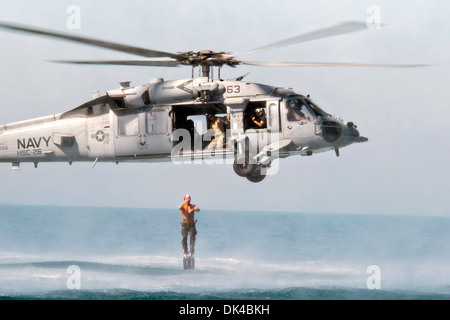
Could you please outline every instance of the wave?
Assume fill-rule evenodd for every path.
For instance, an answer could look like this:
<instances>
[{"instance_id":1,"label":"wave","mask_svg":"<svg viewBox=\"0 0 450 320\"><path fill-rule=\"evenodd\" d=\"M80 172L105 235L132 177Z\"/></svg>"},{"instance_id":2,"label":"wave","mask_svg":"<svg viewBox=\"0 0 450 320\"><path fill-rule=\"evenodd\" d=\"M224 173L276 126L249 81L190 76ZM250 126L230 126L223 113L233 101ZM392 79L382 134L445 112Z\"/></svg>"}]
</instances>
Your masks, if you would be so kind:
<instances>
[{"instance_id":1,"label":"wave","mask_svg":"<svg viewBox=\"0 0 450 320\"><path fill-rule=\"evenodd\" d=\"M65 270L70 266L74 265L79 267L82 271L90 271L106 273L140 274L145 275L171 274L178 273L179 269L155 265L151 266L138 266L97 262L83 261L69 260L53 261L27 262L13 263L1 264L0 269L4 269L37 268L42 270L61 269Z\"/></svg>"},{"instance_id":2,"label":"wave","mask_svg":"<svg viewBox=\"0 0 450 320\"><path fill-rule=\"evenodd\" d=\"M0 268L21 268L32 267L44 269L66 268L71 265L76 265L85 270L116 273L114 272L144 274L170 274L182 271L182 257L164 256L147 256L143 255L129 256L116 256L87 258L84 260L73 260L69 259L65 260L23 255L19 254L13 255L0 255ZM281 274L314 274L339 276L352 275L361 271L353 267L344 264L330 263L323 261L314 260L291 263L265 263L260 261L242 260L242 259L218 257L200 258L196 257L197 265L196 271L205 273L212 272L221 274L246 272L249 271L256 271Z\"/></svg>"},{"instance_id":3,"label":"wave","mask_svg":"<svg viewBox=\"0 0 450 320\"><path fill-rule=\"evenodd\" d=\"M369 300L450 300L450 294L428 293L430 292L374 290L340 287L327 287L319 288L297 287L292 287L273 290L263 290L255 289L224 291L208 291L193 293L170 291L163 291L153 292L133 290L116 289L104 290L60 290L43 293L33 294L0 294L0 300L262 300Z\"/></svg>"},{"instance_id":4,"label":"wave","mask_svg":"<svg viewBox=\"0 0 450 320\"><path fill-rule=\"evenodd\" d=\"M283 263L277 264L231 258L216 257L196 258L196 270L190 271L183 270L181 257L132 255L88 257L84 259L54 259L47 257L37 257L11 253L13 254L0 254L0 294L7 295L12 292L20 295L28 293L51 292L67 289L67 281L70 274L67 270L69 266L77 266L81 273L81 288L87 291L83 294L96 295L94 290L134 290L138 292L156 292L156 296L162 292L174 292L197 293L207 291L230 290L241 290L249 288L271 289L296 285L312 285L316 282L328 280L338 284L347 284L356 271L346 266L333 266L323 261L308 261L297 263ZM129 291L119 291L123 293Z\"/></svg>"},{"instance_id":5,"label":"wave","mask_svg":"<svg viewBox=\"0 0 450 320\"><path fill-rule=\"evenodd\" d=\"M183 270L181 257L157 255L124 255L85 257L81 259L65 259L30 255L0 252L0 299L147 299L151 300L204 299L271 299L276 300L303 299L450 299L450 286L413 288L385 287L381 290L367 290L366 285L367 276L366 269L351 263L339 263L315 260L292 262L269 263L253 260L238 259L229 257L196 257L196 270L190 271ZM81 290L69 290L67 283L69 277L68 266L78 265L81 275Z\"/></svg>"}]
</instances>

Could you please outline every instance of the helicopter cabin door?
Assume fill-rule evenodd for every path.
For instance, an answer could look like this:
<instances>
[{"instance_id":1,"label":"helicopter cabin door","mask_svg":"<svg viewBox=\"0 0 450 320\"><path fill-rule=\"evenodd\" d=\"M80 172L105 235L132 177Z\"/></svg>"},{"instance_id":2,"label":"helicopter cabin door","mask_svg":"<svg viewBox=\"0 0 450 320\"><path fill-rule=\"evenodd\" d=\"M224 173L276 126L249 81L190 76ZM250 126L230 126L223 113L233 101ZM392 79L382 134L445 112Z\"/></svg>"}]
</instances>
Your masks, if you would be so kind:
<instances>
[{"instance_id":1,"label":"helicopter cabin door","mask_svg":"<svg viewBox=\"0 0 450 320\"><path fill-rule=\"evenodd\" d=\"M280 132L280 125L279 106L279 102L280 101L277 100L273 101L268 101L266 102L267 106L266 108L267 112L267 128L269 133L272 134L276 134Z\"/></svg>"},{"instance_id":2,"label":"helicopter cabin door","mask_svg":"<svg viewBox=\"0 0 450 320\"><path fill-rule=\"evenodd\" d=\"M172 130L171 107L166 106L164 107L155 107L145 113L145 117L144 121L145 125L145 131L144 135L145 143L148 147L151 154L170 154L173 147L172 143L171 134Z\"/></svg>"},{"instance_id":3,"label":"helicopter cabin door","mask_svg":"<svg viewBox=\"0 0 450 320\"><path fill-rule=\"evenodd\" d=\"M136 156L155 155L170 154L172 147L172 143L170 139L171 126L171 122L169 114L171 108L167 107L155 107L144 111L128 110L117 110L116 117L115 152L117 156Z\"/></svg>"}]
</instances>

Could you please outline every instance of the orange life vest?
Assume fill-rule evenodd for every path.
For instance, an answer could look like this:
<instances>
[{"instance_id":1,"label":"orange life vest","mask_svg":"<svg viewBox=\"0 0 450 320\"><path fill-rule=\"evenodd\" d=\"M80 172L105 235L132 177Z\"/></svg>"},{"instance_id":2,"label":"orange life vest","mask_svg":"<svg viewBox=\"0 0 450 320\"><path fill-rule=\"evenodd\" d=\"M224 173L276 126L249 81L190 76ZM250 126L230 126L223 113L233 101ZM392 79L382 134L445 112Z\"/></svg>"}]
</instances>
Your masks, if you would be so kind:
<instances>
[{"instance_id":1,"label":"orange life vest","mask_svg":"<svg viewBox=\"0 0 450 320\"><path fill-rule=\"evenodd\" d=\"M190 223L194 222L194 215L195 211L193 209L191 210L192 207L194 207L194 205L185 204L180 211L180 212L182 216L183 222L188 223Z\"/></svg>"}]
</instances>

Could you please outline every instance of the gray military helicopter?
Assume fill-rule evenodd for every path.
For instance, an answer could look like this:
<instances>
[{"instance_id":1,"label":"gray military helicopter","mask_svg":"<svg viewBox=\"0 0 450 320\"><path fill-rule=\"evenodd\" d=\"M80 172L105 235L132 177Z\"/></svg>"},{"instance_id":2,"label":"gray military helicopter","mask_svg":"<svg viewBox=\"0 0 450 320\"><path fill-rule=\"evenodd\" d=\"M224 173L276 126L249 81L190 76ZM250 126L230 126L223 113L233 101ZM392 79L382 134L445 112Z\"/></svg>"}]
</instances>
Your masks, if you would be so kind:
<instances>
[{"instance_id":1,"label":"gray military helicopter","mask_svg":"<svg viewBox=\"0 0 450 320\"><path fill-rule=\"evenodd\" d=\"M40 118L0 125L0 162L11 162L13 169L19 169L22 162L32 162L36 168L39 162L66 162L85 161L93 163L104 162L144 161L149 162L168 161L181 162L214 160L233 164L235 173L253 182L262 181L267 175L274 160L294 155L310 156L316 153L334 150L339 157L339 149L354 143L367 142L367 138L361 137L354 122L345 122L328 114L307 96L296 93L290 89L244 81L244 76L231 80L222 79L220 73L222 66L236 67L241 65L299 67L305 66L398 67L415 67L420 65L343 63L281 62L256 62L239 60L231 53L206 50L172 53L131 46L0 21L0 29L51 37L142 56L148 58L171 58L167 60L156 59L138 60L59 60L55 62L79 64L173 67L183 65L192 67L192 78L166 81L158 77L142 85L132 86L128 81L120 83L120 88L109 90L104 94L95 91L91 100L71 110ZM242 53L241 56L266 50L368 29L367 24L358 22L345 22L334 26L307 33ZM214 79L214 68L218 68L218 76ZM194 75L197 67L199 76Z\"/></svg>"}]
</instances>

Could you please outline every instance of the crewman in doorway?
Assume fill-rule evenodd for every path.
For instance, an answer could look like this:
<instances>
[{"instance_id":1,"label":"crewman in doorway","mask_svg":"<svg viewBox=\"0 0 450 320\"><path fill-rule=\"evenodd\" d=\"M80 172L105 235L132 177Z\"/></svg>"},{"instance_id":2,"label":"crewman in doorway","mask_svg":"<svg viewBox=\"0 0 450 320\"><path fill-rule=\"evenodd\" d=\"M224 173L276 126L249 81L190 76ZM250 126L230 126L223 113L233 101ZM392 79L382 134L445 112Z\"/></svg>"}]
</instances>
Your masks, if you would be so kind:
<instances>
[{"instance_id":1,"label":"crewman in doorway","mask_svg":"<svg viewBox=\"0 0 450 320\"><path fill-rule=\"evenodd\" d=\"M265 128L266 126L266 116L265 111L261 108L256 108L251 118L253 122L257 127L255 128Z\"/></svg>"},{"instance_id":2,"label":"crewman in doorway","mask_svg":"<svg viewBox=\"0 0 450 320\"><path fill-rule=\"evenodd\" d=\"M206 148L207 150L220 149L224 148L226 143L226 129L230 122L230 117L228 113L226 117L219 117L215 116L215 114L210 112L206 114L207 117L210 123L211 128L214 132L214 137L213 139Z\"/></svg>"},{"instance_id":3,"label":"crewman in doorway","mask_svg":"<svg viewBox=\"0 0 450 320\"><path fill-rule=\"evenodd\" d=\"M192 198L187 193L184 197L184 201L179 207L179 209L183 219L181 232L182 236L182 244L185 255L190 255L187 247L187 239L189 234L190 240L190 254L192 257L194 254L195 248L195 243L197 231L195 226L196 222L194 219L195 212L201 211L196 205L190 203Z\"/></svg>"}]
</instances>

